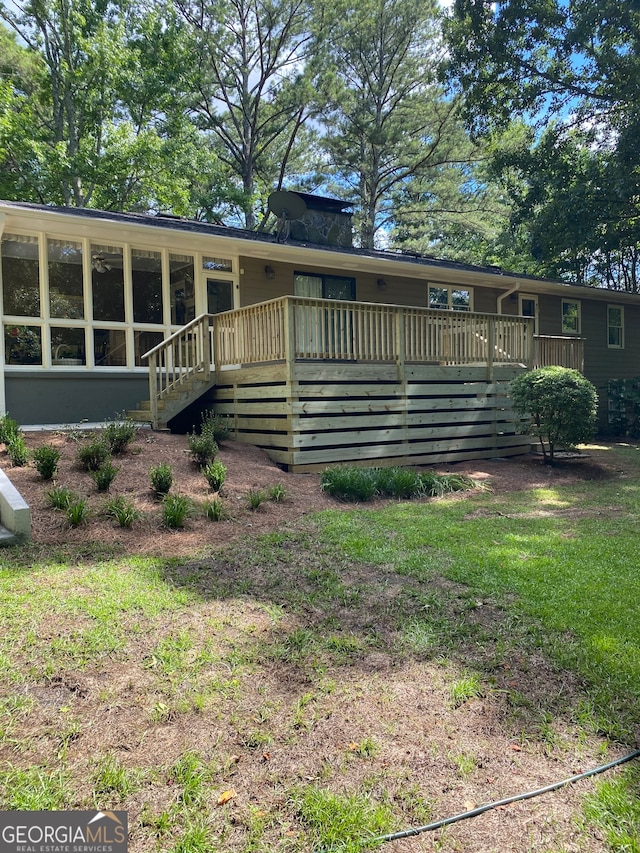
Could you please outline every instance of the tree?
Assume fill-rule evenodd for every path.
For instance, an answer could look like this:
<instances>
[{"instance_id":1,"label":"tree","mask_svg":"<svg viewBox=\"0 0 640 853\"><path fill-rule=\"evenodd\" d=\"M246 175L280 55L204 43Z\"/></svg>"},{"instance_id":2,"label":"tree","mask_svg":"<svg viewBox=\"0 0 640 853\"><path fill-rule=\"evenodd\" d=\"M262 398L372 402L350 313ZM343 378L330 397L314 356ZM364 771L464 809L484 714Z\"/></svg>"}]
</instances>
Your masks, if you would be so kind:
<instances>
[{"instance_id":1,"label":"tree","mask_svg":"<svg viewBox=\"0 0 640 853\"><path fill-rule=\"evenodd\" d=\"M191 84L194 95L191 105L198 127L215 138L218 156L236 178L246 199L245 224L252 229L256 224L254 205L257 195L281 184L304 125L310 113L311 99L304 68L314 35L314 16L307 0L175 0L176 7L190 28L193 72Z\"/></svg>"},{"instance_id":2,"label":"tree","mask_svg":"<svg viewBox=\"0 0 640 853\"><path fill-rule=\"evenodd\" d=\"M528 229L532 258L548 274L587 284L637 291L640 206L640 14L635 4L606 0L597 4L586 0L508 0L496 5L477 0L456 0L446 28L451 52L447 78L465 92L466 118L475 135L508 126L516 115L538 128L530 134L528 146L494 161L519 176L509 192L514 208L514 227Z\"/></svg>"},{"instance_id":3,"label":"tree","mask_svg":"<svg viewBox=\"0 0 640 853\"><path fill-rule=\"evenodd\" d=\"M0 185L4 197L75 206L97 206L108 209L131 210L169 209L179 214L214 216L214 208L229 196L221 165L200 134L185 118L179 95L184 44L173 22L152 9L148 12L128 0L102 0L98 3L74 0L34 0L18 10L16 4L0 4L0 16L25 44L24 48L0 26L0 45L7 45L4 79L0 79L0 162L3 167Z\"/></svg>"},{"instance_id":4,"label":"tree","mask_svg":"<svg viewBox=\"0 0 640 853\"><path fill-rule=\"evenodd\" d=\"M522 373L510 383L509 392L515 411L525 416L531 416L531 433L540 439L545 463L554 464L556 448L572 449L590 439L595 434L598 395L595 386L578 371L558 366L550 366Z\"/></svg>"},{"instance_id":5,"label":"tree","mask_svg":"<svg viewBox=\"0 0 640 853\"><path fill-rule=\"evenodd\" d=\"M336 179L338 190L357 202L356 228L360 246L373 247L381 228L387 229L394 223L394 209L400 200L407 202L411 194L406 185L415 179L414 205L424 213L424 205L417 202L426 185L447 170L468 163L474 156L460 119L459 103L454 99L446 99L435 75L441 58L437 4L434 0L368 0L355 5L343 0L334 7L332 22L326 27L317 59L317 82L323 104L321 142L327 154L328 164Z\"/></svg>"}]
</instances>

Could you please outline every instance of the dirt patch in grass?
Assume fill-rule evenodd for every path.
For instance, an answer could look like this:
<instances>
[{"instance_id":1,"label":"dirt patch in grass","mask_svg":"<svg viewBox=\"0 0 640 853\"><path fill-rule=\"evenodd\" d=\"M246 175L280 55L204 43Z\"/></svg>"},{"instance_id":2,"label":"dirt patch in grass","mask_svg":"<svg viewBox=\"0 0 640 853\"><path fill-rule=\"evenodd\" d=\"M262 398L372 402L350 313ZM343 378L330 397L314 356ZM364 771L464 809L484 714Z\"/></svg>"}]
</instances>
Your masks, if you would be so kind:
<instances>
[{"instance_id":1,"label":"dirt patch in grass","mask_svg":"<svg viewBox=\"0 0 640 853\"><path fill-rule=\"evenodd\" d=\"M169 532L161 528L159 508L149 489L148 468L166 461L174 467L175 489L198 503L207 499L207 483L189 459L185 437L141 432L125 456L111 493L129 496L146 515L129 532L97 514L104 499L76 462L77 443L62 434L27 434L28 444L55 443L62 453L58 482L89 498L94 514L84 528L70 529L44 499L46 488L32 467L8 472L33 508L35 542L45 549L102 542L107 552L183 557L162 567L162 593L175 600L157 611L122 599L120 612L93 615L83 602L112 595L110 577L98 580L80 564L63 575L17 571L13 591L23 596L25 630L6 620L19 639L7 641L8 674L0 684L0 774L36 768L48 778L61 772L67 781L61 805L68 808L123 808L129 811L131 852L185 851L309 853L320 848L298 805L301 793L313 787L342 797L354 793L391 808L393 830L402 830L548 784L603 763L603 741L575 722L587 697L578 678L555 667L538 645L536 630L491 599L476 600L467 589L435 574L428 584L395 573L391 567L356 564L320 542L306 513L338 504L320 492L318 475L284 474L259 451L228 442L219 455L229 472L224 494L232 520L214 523L201 516L191 518L185 531ZM579 824L581 798L594 784L587 781L546 796L510 805L444 829L384 845L389 852L448 851L515 853L556 850L604 853L609 848L597 831ZM471 462L441 468L489 482L496 493L621 476L603 449L551 470L535 455L513 461ZM289 498L251 512L245 505L247 491L277 484L284 484ZM80 664L77 650L102 618L115 637L112 650L93 649ZM44 615L29 608L59 586L58 602L75 595L68 612L53 602ZM136 568L123 562L117 573L136 590L142 585ZM19 782L2 790L5 808ZM266 544L257 533L280 532Z\"/></svg>"}]
</instances>

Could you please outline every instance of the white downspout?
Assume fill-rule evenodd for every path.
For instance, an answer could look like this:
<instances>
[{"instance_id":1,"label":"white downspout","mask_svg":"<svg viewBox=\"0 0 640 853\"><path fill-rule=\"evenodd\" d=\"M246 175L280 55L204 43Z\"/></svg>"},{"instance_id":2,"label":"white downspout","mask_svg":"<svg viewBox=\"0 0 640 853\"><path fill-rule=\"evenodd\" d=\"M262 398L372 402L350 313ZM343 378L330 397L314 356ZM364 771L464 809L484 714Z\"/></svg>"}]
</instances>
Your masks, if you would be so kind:
<instances>
[{"instance_id":1,"label":"white downspout","mask_svg":"<svg viewBox=\"0 0 640 853\"><path fill-rule=\"evenodd\" d=\"M520 284L518 281L512 288L506 291L500 296L498 297L497 304L497 313L502 316L503 313L502 309L504 300L520 289Z\"/></svg>"}]
</instances>

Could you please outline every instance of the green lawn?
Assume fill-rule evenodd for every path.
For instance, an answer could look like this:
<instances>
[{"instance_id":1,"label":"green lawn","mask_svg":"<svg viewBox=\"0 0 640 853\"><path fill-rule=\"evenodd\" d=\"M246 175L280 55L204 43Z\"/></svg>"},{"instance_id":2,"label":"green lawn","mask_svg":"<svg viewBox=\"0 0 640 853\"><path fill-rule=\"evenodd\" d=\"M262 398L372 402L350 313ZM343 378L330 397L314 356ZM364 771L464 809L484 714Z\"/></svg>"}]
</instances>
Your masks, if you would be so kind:
<instances>
[{"instance_id":1,"label":"green lawn","mask_svg":"<svg viewBox=\"0 0 640 853\"><path fill-rule=\"evenodd\" d=\"M337 844L342 851L360 849L359 839L422 824L457 812L466 800L486 801L514 793L510 774L548 784L636 748L640 729L640 451L625 446L611 451L626 476L555 489L495 495L490 492L427 502L391 502L382 509L329 510L291 530L185 559L107 559L100 542L45 555L33 546L0 554L0 809L127 808L132 830L131 851L299 853ZM580 849L638 853L640 832L640 761L593 780L575 799L574 813L554 815L552 797L538 807L540 840L503 848L558 853L577 843ZM474 834L491 844L491 824L476 819L439 833L434 842L441 851L469 849ZM406 756L431 756L433 780ZM491 734L478 735L475 713L492 720ZM415 705L397 699L416 690Z\"/></svg>"}]
</instances>

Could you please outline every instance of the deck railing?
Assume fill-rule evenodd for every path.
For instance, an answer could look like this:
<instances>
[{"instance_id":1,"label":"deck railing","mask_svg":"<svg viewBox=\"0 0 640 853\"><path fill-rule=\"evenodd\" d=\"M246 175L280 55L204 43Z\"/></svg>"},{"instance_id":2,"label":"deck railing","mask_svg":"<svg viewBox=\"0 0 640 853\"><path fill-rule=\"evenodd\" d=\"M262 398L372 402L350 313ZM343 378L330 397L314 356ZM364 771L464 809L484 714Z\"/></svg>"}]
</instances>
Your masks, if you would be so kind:
<instances>
[{"instance_id":1,"label":"deck railing","mask_svg":"<svg viewBox=\"0 0 640 853\"><path fill-rule=\"evenodd\" d=\"M157 422L158 402L172 393L186 390L193 378L208 381L213 368L292 360L336 360L428 363L449 365L466 364L522 364L529 367L557 364L583 371L584 338L534 336L532 318L389 305L286 296L277 299L216 315L203 314L142 356L149 361L150 403L153 422Z\"/></svg>"},{"instance_id":2,"label":"deck railing","mask_svg":"<svg viewBox=\"0 0 640 853\"><path fill-rule=\"evenodd\" d=\"M554 336L535 336L534 341L533 357L530 365L534 368L550 365L559 365L584 372L584 338L578 338Z\"/></svg>"},{"instance_id":3,"label":"deck railing","mask_svg":"<svg viewBox=\"0 0 640 853\"><path fill-rule=\"evenodd\" d=\"M389 305L286 296L282 298L217 315L215 321L214 350L217 367L290 359L423 362L445 364L490 363L530 363L533 351L533 327L531 319L511 316L426 309Z\"/></svg>"},{"instance_id":4,"label":"deck railing","mask_svg":"<svg viewBox=\"0 0 640 853\"><path fill-rule=\"evenodd\" d=\"M151 416L155 425L158 421L158 402L167 397L170 393L184 391L194 377L206 381L210 378L213 359L211 334L214 315L202 314L143 355L141 359L149 359L149 383Z\"/></svg>"}]
</instances>

